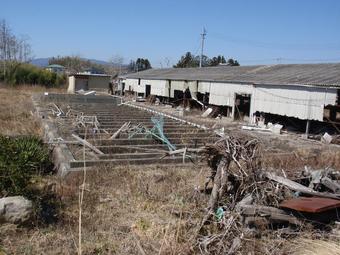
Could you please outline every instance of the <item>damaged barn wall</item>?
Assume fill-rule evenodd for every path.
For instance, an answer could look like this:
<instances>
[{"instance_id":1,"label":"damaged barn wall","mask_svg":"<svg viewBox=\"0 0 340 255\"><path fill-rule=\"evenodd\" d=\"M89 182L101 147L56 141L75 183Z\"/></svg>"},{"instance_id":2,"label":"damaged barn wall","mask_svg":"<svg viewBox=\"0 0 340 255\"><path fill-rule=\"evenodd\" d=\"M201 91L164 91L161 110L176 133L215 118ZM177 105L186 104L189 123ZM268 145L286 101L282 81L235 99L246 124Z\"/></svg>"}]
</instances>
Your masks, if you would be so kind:
<instances>
[{"instance_id":1,"label":"damaged barn wall","mask_svg":"<svg viewBox=\"0 0 340 255\"><path fill-rule=\"evenodd\" d=\"M210 93L209 104L234 107L235 101L235 94L251 94L250 116L256 111L275 114L303 119L323 121L324 105L336 105L337 89L316 87L284 85L255 85L226 83L220 82L197 81L171 80L170 98L174 98L174 91L179 90L184 92L187 87L195 99L197 92L204 93ZM145 93L145 85L151 85L151 94L159 96L169 96L169 80L143 80L142 78L138 87L138 79L127 79L126 82L125 90L129 90L129 85L132 90L141 93Z\"/></svg>"},{"instance_id":2,"label":"damaged barn wall","mask_svg":"<svg viewBox=\"0 0 340 255\"><path fill-rule=\"evenodd\" d=\"M337 94L336 89L300 86L280 86L256 85L251 100L251 113L256 111L263 112L304 119L323 121L324 106L329 104L334 105L336 101Z\"/></svg>"},{"instance_id":3,"label":"damaged barn wall","mask_svg":"<svg viewBox=\"0 0 340 255\"><path fill-rule=\"evenodd\" d=\"M185 85L185 81L173 81L175 80L171 81L171 85L170 96L172 98L174 98L174 91L177 90L184 91Z\"/></svg>"},{"instance_id":4,"label":"damaged barn wall","mask_svg":"<svg viewBox=\"0 0 340 255\"><path fill-rule=\"evenodd\" d=\"M125 87L125 91L136 91L136 90L138 87L138 79L126 79Z\"/></svg>"},{"instance_id":5,"label":"damaged barn wall","mask_svg":"<svg viewBox=\"0 0 340 255\"><path fill-rule=\"evenodd\" d=\"M144 89L144 94L145 92L145 85L151 85L151 95L153 95L167 97L169 96L169 81L165 80L141 80L141 84L143 85Z\"/></svg>"},{"instance_id":6,"label":"damaged barn wall","mask_svg":"<svg viewBox=\"0 0 340 255\"><path fill-rule=\"evenodd\" d=\"M210 89L210 91L209 104L220 105L228 106L233 107L235 103L235 93L242 94L252 94L253 92L253 86L251 85L239 84L223 83L211 82Z\"/></svg>"},{"instance_id":7,"label":"damaged barn wall","mask_svg":"<svg viewBox=\"0 0 340 255\"><path fill-rule=\"evenodd\" d=\"M134 92L141 93L145 93L145 85L148 84L148 80L143 80L141 79L138 85L138 81L137 79L137 84L134 85Z\"/></svg>"},{"instance_id":8,"label":"damaged barn wall","mask_svg":"<svg viewBox=\"0 0 340 255\"><path fill-rule=\"evenodd\" d=\"M211 82L201 81L199 81L198 84L198 92L203 93L203 94L206 93L210 93Z\"/></svg>"}]
</instances>

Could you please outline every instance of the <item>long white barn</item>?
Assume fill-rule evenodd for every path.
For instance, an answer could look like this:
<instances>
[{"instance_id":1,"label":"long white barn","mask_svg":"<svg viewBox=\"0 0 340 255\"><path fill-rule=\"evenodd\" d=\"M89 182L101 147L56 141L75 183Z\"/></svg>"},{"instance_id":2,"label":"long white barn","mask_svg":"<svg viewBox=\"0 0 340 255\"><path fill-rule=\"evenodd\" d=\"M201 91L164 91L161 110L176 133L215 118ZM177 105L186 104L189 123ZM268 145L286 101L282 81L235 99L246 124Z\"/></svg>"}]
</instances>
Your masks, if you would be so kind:
<instances>
[{"instance_id":1,"label":"long white barn","mask_svg":"<svg viewBox=\"0 0 340 255\"><path fill-rule=\"evenodd\" d=\"M327 112L327 118L336 121L340 116L339 106L340 88L340 64L302 64L259 66L244 66L239 67L223 66L199 68L167 69L154 69L132 74L126 76L124 90L134 92L141 96L155 95L163 98L174 99L189 89L192 98L200 100L205 104L230 107L233 117L235 111L242 107L248 107L247 114L252 117L255 112L260 112L298 118L304 120L312 120L323 121Z\"/></svg>"}]
</instances>

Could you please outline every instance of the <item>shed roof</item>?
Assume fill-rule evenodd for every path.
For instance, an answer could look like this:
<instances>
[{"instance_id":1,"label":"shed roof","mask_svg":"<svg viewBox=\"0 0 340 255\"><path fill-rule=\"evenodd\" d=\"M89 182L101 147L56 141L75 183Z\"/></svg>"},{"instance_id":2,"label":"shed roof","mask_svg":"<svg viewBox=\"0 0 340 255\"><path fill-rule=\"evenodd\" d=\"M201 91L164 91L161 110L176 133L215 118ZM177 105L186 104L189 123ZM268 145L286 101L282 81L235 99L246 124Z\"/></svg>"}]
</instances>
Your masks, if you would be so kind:
<instances>
[{"instance_id":1,"label":"shed roof","mask_svg":"<svg viewBox=\"0 0 340 255\"><path fill-rule=\"evenodd\" d=\"M216 81L220 82L273 85L308 85L317 86L340 87L340 63L327 63L325 64L289 64L267 65L245 66L223 66L196 68L178 68L156 69L151 69L136 73L126 75L126 78L157 79L184 80Z\"/></svg>"},{"instance_id":2,"label":"shed roof","mask_svg":"<svg viewBox=\"0 0 340 255\"><path fill-rule=\"evenodd\" d=\"M111 77L110 75L104 74L97 74L81 73L78 73L74 74L70 74L69 77L73 76L76 77L80 77L87 78L92 76L93 77Z\"/></svg>"},{"instance_id":3,"label":"shed roof","mask_svg":"<svg viewBox=\"0 0 340 255\"><path fill-rule=\"evenodd\" d=\"M49 65L45 68L60 68L65 69L65 67L61 65L57 64L53 64Z\"/></svg>"}]
</instances>

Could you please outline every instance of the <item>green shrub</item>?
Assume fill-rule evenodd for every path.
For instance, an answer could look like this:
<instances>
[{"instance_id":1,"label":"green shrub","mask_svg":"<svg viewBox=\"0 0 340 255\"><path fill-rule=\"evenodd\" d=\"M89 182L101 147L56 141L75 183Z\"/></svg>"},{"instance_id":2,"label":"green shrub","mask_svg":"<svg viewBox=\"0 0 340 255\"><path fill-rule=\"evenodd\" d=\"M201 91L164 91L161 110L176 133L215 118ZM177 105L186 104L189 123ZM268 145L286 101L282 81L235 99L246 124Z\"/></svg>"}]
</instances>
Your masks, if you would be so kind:
<instances>
[{"instance_id":1,"label":"green shrub","mask_svg":"<svg viewBox=\"0 0 340 255\"><path fill-rule=\"evenodd\" d=\"M48 148L43 143L40 139L32 136L26 137L19 137L15 138L0 136L0 174L1 178L0 185L0 195L24 195L29 196L29 192L28 185L33 177L47 172L51 167L51 165Z\"/></svg>"},{"instance_id":2,"label":"green shrub","mask_svg":"<svg viewBox=\"0 0 340 255\"><path fill-rule=\"evenodd\" d=\"M7 62L6 67L6 73L5 77L1 71L0 77L0 81L3 80L8 84L13 85L27 84L36 85L42 85L48 87L54 87L64 85L66 81L66 75L59 75L32 65L31 64L14 62Z\"/></svg>"}]
</instances>

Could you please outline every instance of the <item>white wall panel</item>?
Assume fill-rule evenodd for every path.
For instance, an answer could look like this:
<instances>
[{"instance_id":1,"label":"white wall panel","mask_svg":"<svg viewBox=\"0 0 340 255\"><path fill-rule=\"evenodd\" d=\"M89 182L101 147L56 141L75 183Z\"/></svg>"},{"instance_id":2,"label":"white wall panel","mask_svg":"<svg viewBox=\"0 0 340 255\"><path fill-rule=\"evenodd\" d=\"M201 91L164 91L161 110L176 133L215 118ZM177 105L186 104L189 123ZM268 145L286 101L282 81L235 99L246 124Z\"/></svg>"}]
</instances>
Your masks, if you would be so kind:
<instances>
[{"instance_id":1,"label":"white wall panel","mask_svg":"<svg viewBox=\"0 0 340 255\"><path fill-rule=\"evenodd\" d=\"M323 116L324 106L330 104L334 105L336 100L336 89L328 89L311 87L293 86L256 86L254 94L251 100L252 106L252 112L259 111L302 119L306 119L323 121Z\"/></svg>"},{"instance_id":2,"label":"white wall panel","mask_svg":"<svg viewBox=\"0 0 340 255\"><path fill-rule=\"evenodd\" d=\"M125 91L128 91L129 90L129 86L133 92L134 91L137 89L138 83L138 79L126 79L125 87Z\"/></svg>"},{"instance_id":3,"label":"white wall panel","mask_svg":"<svg viewBox=\"0 0 340 255\"><path fill-rule=\"evenodd\" d=\"M199 81L198 84L198 92L203 93L210 93L210 90L211 82L203 82Z\"/></svg>"},{"instance_id":4,"label":"white wall panel","mask_svg":"<svg viewBox=\"0 0 340 255\"><path fill-rule=\"evenodd\" d=\"M185 82L183 81L171 81L171 86L170 97L173 98L174 98L174 90L178 90L183 91L185 90Z\"/></svg>"},{"instance_id":5,"label":"white wall panel","mask_svg":"<svg viewBox=\"0 0 340 255\"><path fill-rule=\"evenodd\" d=\"M251 94L253 91L253 87L250 85L236 84L211 82L210 91L209 104L220 105L233 106L235 101L235 93L242 94Z\"/></svg>"}]
</instances>

